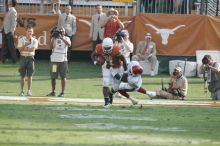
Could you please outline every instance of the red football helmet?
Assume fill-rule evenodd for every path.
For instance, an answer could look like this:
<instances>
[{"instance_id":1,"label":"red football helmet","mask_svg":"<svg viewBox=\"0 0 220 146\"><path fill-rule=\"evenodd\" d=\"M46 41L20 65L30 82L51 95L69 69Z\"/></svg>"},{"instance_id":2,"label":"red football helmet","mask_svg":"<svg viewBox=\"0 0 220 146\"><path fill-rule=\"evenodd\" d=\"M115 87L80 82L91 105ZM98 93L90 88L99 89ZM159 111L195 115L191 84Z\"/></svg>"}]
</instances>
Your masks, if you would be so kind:
<instances>
[{"instance_id":1,"label":"red football helmet","mask_svg":"<svg viewBox=\"0 0 220 146\"><path fill-rule=\"evenodd\" d=\"M131 69L132 74L137 75L138 74L142 74L143 72L143 68L142 67L138 65L134 65L133 67L132 65L132 71Z\"/></svg>"}]
</instances>

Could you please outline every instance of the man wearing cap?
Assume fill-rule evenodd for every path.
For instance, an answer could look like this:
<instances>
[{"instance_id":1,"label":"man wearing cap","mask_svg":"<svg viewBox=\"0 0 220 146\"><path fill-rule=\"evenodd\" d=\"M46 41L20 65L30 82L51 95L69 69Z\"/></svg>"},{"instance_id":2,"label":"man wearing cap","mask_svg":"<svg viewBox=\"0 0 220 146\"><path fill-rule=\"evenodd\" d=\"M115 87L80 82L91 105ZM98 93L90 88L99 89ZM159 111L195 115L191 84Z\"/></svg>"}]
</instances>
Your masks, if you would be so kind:
<instances>
[{"instance_id":1,"label":"man wearing cap","mask_svg":"<svg viewBox=\"0 0 220 146\"><path fill-rule=\"evenodd\" d=\"M145 41L140 41L136 50L136 54L132 57L132 60L137 61L143 61L148 60L150 64L151 68L151 76L154 76L154 70L156 66L157 61L156 52L156 44L152 41L152 37L150 33L147 33L145 36Z\"/></svg>"},{"instance_id":2,"label":"man wearing cap","mask_svg":"<svg viewBox=\"0 0 220 146\"><path fill-rule=\"evenodd\" d=\"M208 90L211 92L211 96L213 100L220 100L220 64L218 62L214 62L211 56L209 55L205 55L202 60L202 65L200 66L199 73L202 74L203 74L204 80L204 81L208 83Z\"/></svg>"},{"instance_id":3,"label":"man wearing cap","mask_svg":"<svg viewBox=\"0 0 220 146\"><path fill-rule=\"evenodd\" d=\"M104 36L105 38L108 37L113 39L115 37L115 33L119 31L119 30L124 28L124 24L119 20L118 15L119 15L117 10L116 10L113 8L112 8L107 12L107 16L102 25L103 28L104 26Z\"/></svg>"},{"instance_id":4,"label":"man wearing cap","mask_svg":"<svg viewBox=\"0 0 220 146\"><path fill-rule=\"evenodd\" d=\"M157 90L154 94L152 91L151 95L148 95L152 98L150 99L156 99L154 98L161 99L177 99L184 100L185 96L186 98L188 87L188 82L185 76L183 76L182 71L183 70L179 67L176 67L173 72L173 74L170 79L169 83L169 87L167 89L165 88L161 90Z\"/></svg>"},{"instance_id":5,"label":"man wearing cap","mask_svg":"<svg viewBox=\"0 0 220 146\"><path fill-rule=\"evenodd\" d=\"M58 37L52 37L50 45L50 48L54 48L52 49L52 53L50 57L51 61L51 80L52 92L51 92L46 96L56 96L55 89L56 84L56 80L59 74L61 78L61 85L62 89L60 94L57 96L62 97L63 97L66 84L66 78L68 69L67 54L68 48L71 44L69 37L65 36L65 29L62 27L58 30L60 33Z\"/></svg>"}]
</instances>

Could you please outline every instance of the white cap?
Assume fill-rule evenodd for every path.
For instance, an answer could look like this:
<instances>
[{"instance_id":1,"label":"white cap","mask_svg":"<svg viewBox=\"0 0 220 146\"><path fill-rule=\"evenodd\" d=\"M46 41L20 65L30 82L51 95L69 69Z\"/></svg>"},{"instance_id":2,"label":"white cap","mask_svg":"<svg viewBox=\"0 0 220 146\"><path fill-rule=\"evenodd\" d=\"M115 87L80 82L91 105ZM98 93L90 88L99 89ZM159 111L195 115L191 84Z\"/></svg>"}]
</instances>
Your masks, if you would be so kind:
<instances>
[{"instance_id":1,"label":"white cap","mask_svg":"<svg viewBox=\"0 0 220 146\"><path fill-rule=\"evenodd\" d=\"M150 38L151 40L152 37L150 33L146 33L145 38Z\"/></svg>"},{"instance_id":2,"label":"white cap","mask_svg":"<svg viewBox=\"0 0 220 146\"><path fill-rule=\"evenodd\" d=\"M128 30L125 29L121 31L123 33L128 36L129 36L129 34Z\"/></svg>"}]
</instances>

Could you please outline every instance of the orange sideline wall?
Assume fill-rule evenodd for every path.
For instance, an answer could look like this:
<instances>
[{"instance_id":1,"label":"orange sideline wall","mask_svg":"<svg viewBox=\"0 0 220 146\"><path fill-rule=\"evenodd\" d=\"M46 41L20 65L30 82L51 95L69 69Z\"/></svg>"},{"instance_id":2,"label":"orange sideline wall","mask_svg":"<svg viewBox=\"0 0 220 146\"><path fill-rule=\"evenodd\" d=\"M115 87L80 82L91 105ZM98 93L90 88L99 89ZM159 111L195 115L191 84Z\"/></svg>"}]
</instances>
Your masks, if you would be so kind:
<instances>
[{"instance_id":1,"label":"orange sideline wall","mask_svg":"<svg viewBox=\"0 0 220 146\"><path fill-rule=\"evenodd\" d=\"M156 41L158 55L171 56L195 56L196 50L220 50L220 18L218 17L203 16L197 15L178 15L156 14L139 14L134 17L119 17L124 23L126 28L130 33L130 38L136 48L139 41L144 39L144 35L148 32L152 33L153 41ZM47 15L25 14L19 14L18 17L21 21L23 25L18 25L16 31L17 36L25 35L25 30L24 26L30 21L35 21L36 25L34 34L39 41L39 49L44 50L49 49L50 36L50 32L53 27L57 24L58 15ZM81 16L77 18L77 31L72 41L73 46L72 50L86 51L90 51L92 47L91 41L89 38L90 21L91 17L85 17ZM2 26L4 14L0 14L0 25Z\"/></svg>"}]
</instances>

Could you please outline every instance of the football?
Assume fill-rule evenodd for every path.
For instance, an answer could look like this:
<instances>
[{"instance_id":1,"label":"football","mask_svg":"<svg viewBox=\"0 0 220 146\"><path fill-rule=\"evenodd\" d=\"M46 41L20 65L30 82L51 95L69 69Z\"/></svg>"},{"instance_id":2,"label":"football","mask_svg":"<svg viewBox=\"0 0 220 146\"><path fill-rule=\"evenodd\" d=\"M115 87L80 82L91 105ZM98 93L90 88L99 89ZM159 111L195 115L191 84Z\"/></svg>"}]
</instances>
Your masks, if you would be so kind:
<instances>
[{"instance_id":1,"label":"football","mask_svg":"<svg viewBox=\"0 0 220 146\"><path fill-rule=\"evenodd\" d=\"M98 65L103 65L105 62L105 58L103 56L99 55L97 56L96 57L96 61Z\"/></svg>"}]
</instances>

